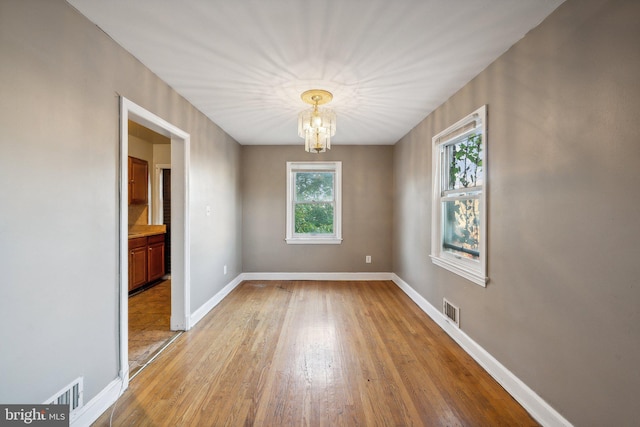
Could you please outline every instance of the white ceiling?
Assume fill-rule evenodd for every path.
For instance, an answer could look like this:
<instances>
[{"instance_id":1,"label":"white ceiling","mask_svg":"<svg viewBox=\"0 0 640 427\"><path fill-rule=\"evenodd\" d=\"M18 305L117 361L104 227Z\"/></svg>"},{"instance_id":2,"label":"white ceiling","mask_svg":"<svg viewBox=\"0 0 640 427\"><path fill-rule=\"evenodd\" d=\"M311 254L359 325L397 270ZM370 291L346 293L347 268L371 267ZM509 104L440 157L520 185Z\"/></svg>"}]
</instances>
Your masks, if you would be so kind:
<instances>
[{"instance_id":1,"label":"white ceiling","mask_svg":"<svg viewBox=\"0 0 640 427\"><path fill-rule=\"evenodd\" d=\"M326 89L334 93L334 100L326 106L336 110L337 131L332 144L393 144L551 13L564 0L200 0L67 0L76 8L241 144L303 144L297 134L297 113L307 107L300 98L301 92L314 88Z\"/></svg>"}]
</instances>

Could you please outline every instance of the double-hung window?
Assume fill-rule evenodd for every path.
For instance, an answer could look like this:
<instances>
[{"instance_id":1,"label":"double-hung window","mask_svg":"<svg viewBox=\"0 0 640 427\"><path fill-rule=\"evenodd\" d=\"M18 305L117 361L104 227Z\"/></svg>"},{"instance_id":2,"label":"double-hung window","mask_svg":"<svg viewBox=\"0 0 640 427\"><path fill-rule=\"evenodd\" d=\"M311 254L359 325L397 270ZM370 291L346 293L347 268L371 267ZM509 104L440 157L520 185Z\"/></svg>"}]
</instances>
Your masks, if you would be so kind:
<instances>
[{"instance_id":1,"label":"double-hung window","mask_svg":"<svg viewBox=\"0 0 640 427\"><path fill-rule=\"evenodd\" d=\"M432 138L433 154L432 180L433 184L432 217L432 239L431 258L433 263L460 275L482 286L486 285L486 198L486 105L485 105Z\"/></svg>"},{"instance_id":2,"label":"double-hung window","mask_svg":"<svg viewBox=\"0 0 640 427\"><path fill-rule=\"evenodd\" d=\"M341 227L341 162L287 162L287 192L286 243L291 244L340 244L342 240Z\"/></svg>"}]
</instances>

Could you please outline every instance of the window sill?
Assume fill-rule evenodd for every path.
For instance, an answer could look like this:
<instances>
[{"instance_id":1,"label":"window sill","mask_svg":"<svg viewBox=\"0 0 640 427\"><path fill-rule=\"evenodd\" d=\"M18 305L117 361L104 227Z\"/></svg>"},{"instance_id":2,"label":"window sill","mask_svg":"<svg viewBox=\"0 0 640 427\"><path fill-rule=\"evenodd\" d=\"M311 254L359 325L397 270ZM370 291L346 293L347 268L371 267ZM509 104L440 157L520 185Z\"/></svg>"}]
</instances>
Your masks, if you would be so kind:
<instances>
[{"instance_id":1,"label":"window sill","mask_svg":"<svg viewBox=\"0 0 640 427\"><path fill-rule=\"evenodd\" d=\"M485 287L489 279L480 271L473 269L467 267L453 262L449 260L436 256L430 255L432 262L437 265L463 277L470 281L483 287Z\"/></svg>"},{"instance_id":2,"label":"window sill","mask_svg":"<svg viewBox=\"0 0 640 427\"><path fill-rule=\"evenodd\" d=\"M287 244L341 244L342 239L331 237L333 238L323 238L315 237L313 238L289 238L285 239Z\"/></svg>"}]
</instances>

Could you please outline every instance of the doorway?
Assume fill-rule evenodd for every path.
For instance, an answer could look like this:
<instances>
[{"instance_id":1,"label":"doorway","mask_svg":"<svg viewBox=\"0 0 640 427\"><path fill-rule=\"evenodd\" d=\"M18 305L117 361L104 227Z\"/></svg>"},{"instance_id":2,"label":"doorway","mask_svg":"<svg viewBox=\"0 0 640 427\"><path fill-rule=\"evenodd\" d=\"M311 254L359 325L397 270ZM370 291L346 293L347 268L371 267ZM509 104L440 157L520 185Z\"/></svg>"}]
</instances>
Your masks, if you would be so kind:
<instances>
[{"instance_id":1,"label":"doorway","mask_svg":"<svg viewBox=\"0 0 640 427\"><path fill-rule=\"evenodd\" d=\"M130 202L128 206L129 214L129 258L128 343L128 363L131 380L173 341L182 332L170 330L171 306L170 248L171 238L171 186L170 182L171 160L171 139L152 130L134 121L128 120L128 154L132 160L131 165L143 165L137 175L129 176L129 181L137 182L137 186L144 188L136 193L137 199L129 195Z\"/></svg>"},{"instance_id":2,"label":"doorway","mask_svg":"<svg viewBox=\"0 0 640 427\"><path fill-rule=\"evenodd\" d=\"M130 120L169 138L171 142L171 168L172 172L170 205L172 226L170 231L171 247L171 270L170 293L171 304L170 329L174 331L187 331L190 327L189 233L189 200L188 183L190 160L189 153L190 135L154 114L122 96L120 102L121 113L120 118L120 236L119 240L120 256L120 314L119 319L120 341L120 375L124 388L128 386L130 376L128 360L128 315L128 273L129 269L128 260L128 167L127 169L129 147L128 124Z\"/></svg>"}]
</instances>

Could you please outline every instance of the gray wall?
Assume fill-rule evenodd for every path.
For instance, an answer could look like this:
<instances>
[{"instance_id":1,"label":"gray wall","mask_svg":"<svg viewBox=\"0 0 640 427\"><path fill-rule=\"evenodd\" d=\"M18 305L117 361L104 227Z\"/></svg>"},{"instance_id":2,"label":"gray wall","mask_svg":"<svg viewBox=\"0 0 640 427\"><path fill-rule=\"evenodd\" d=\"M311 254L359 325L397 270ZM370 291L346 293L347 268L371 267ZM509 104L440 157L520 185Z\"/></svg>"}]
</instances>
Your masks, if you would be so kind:
<instances>
[{"instance_id":1,"label":"gray wall","mask_svg":"<svg viewBox=\"0 0 640 427\"><path fill-rule=\"evenodd\" d=\"M305 153L302 143L295 146L242 146L243 178L243 271L248 272L391 272L392 181L393 146L334 146L328 153L316 154ZM343 241L341 245L289 245L285 243L286 214L286 161L312 161L316 160L342 161L342 211ZM372 264L365 264L365 255L372 255Z\"/></svg>"},{"instance_id":2,"label":"gray wall","mask_svg":"<svg viewBox=\"0 0 640 427\"><path fill-rule=\"evenodd\" d=\"M0 267L3 274L0 301L0 402L40 402L78 376L85 376L85 400L90 400L118 375L118 97L122 94L191 134L192 310L198 308L241 271L394 271L438 308L443 296L461 307L462 329L576 425L631 425L636 422L636 392L640 384L637 356L640 352L639 222L640 154L638 119L640 86L639 3L634 1L568 0L555 13L392 147L335 147L329 154L313 157L302 152L302 147L241 147L124 50L62 0L0 1ZM434 134L484 103L489 104L489 284L486 290L429 263L430 235L430 141ZM288 246L284 243L285 161L311 159L343 160L344 172L344 243L339 246ZM364 264L364 255L373 255L373 265ZM212 205L213 215L206 218L205 206ZM226 263L230 274L221 274Z\"/></svg>"},{"instance_id":3,"label":"gray wall","mask_svg":"<svg viewBox=\"0 0 640 427\"><path fill-rule=\"evenodd\" d=\"M118 376L118 266L119 95L128 98L191 134L191 306L194 311L241 272L241 251L240 146L122 48L62 0L3 0L0 4L0 198L0 269L2 273L0 312L0 403L39 403L79 376L85 377L85 402L90 400ZM205 205L212 205L215 214L205 217ZM229 274L224 277L222 265L228 264Z\"/></svg>"},{"instance_id":4,"label":"gray wall","mask_svg":"<svg viewBox=\"0 0 640 427\"><path fill-rule=\"evenodd\" d=\"M637 425L638 414L640 335L640 249L640 132L637 119L640 111L640 1L569 0L535 29L423 121L394 147L396 209L394 213L394 271L437 308L445 297L461 307L461 328L576 426ZM431 137L483 104L488 104L488 200L489 220L488 243L488 288L482 288L432 264L429 259L431 211Z\"/></svg>"}]
</instances>

